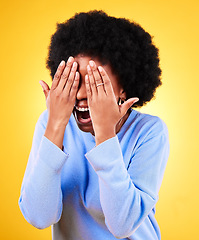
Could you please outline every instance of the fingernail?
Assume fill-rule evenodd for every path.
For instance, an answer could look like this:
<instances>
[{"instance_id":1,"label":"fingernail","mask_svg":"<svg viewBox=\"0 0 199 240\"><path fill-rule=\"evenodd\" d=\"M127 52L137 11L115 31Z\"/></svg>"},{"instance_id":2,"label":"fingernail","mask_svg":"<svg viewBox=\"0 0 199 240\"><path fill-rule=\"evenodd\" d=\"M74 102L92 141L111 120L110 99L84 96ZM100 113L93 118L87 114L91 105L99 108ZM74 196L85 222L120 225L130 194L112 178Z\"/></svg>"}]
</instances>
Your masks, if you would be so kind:
<instances>
[{"instance_id":1,"label":"fingernail","mask_svg":"<svg viewBox=\"0 0 199 240\"><path fill-rule=\"evenodd\" d=\"M139 100L139 98L136 98L134 103L138 102Z\"/></svg>"},{"instance_id":2,"label":"fingernail","mask_svg":"<svg viewBox=\"0 0 199 240\"><path fill-rule=\"evenodd\" d=\"M98 68L101 73L103 70L103 69L100 65Z\"/></svg>"},{"instance_id":3,"label":"fingernail","mask_svg":"<svg viewBox=\"0 0 199 240\"><path fill-rule=\"evenodd\" d=\"M72 66L74 68L78 67L77 66L77 63L75 61Z\"/></svg>"},{"instance_id":4,"label":"fingernail","mask_svg":"<svg viewBox=\"0 0 199 240\"><path fill-rule=\"evenodd\" d=\"M85 77L85 81L88 81L88 75L86 73Z\"/></svg>"},{"instance_id":5,"label":"fingernail","mask_svg":"<svg viewBox=\"0 0 199 240\"><path fill-rule=\"evenodd\" d=\"M93 61L89 61L90 66L93 67L94 67L94 62Z\"/></svg>"},{"instance_id":6,"label":"fingernail","mask_svg":"<svg viewBox=\"0 0 199 240\"><path fill-rule=\"evenodd\" d=\"M73 61L73 57L71 55L68 60L68 62L72 62Z\"/></svg>"},{"instance_id":7,"label":"fingernail","mask_svg":"<svg viewBox=\"0 0 199 240\"><path fill-rule=\"evenodd\" d=\"M60 66L62 66L66 63L65 62L63 59L60 64Z\"/></svg>"},{"instance_id":8,"label":"fingernail","mask_svg":"<svg viewBox=\"0 0 199 240\"><path fill-rule=\"evenodd\" d=\"M89 65L87 65L87 70L90 71L91 71L91 69Z\"/></svg>"},{"instance_id":9,"label":"fingernail","mask_svg":"<svg viewBox=\"0 0 199 240\"><path fill-rule=\"evenodd\" d=\"M79 74L79 72L76 72L75 74L75 78L77 81Z\"/></svg>"}]
</instances>

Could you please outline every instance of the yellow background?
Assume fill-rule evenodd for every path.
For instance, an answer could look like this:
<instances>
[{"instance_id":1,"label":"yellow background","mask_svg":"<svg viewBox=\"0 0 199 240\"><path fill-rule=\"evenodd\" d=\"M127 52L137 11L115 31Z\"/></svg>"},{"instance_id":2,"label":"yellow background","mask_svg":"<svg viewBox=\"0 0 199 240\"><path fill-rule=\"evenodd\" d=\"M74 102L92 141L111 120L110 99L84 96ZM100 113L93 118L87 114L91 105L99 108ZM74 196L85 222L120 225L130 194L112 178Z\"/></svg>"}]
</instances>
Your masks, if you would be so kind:
<instances>
[{"instance_id":1,"label":"yellow background","mask_svg":"<svg viewBox=\"0 0 199 240\"><path fill-rule=\"evenodd\" d=\"M51 233L50 228L43 230L37 230L25 221L18 207L18 200L20 192L20 188L30 149L35 125L39 116L45 108L45 103L43 93L39 84L40 78L51 84L49 73L45 68L45 63L50 37L55 30L56 22L62 22L74 15L75 12L86 11L96 9L103 9L108 13L117 17L126 17L139 23L154 36L154 41L160 49L161 65L163 72L163 86L158 89L155 99L140 111L160 116L167 124L170 135L171 152L160 193L156 216L160 226L163 240L177 240L198 239L199 209L199 195L198 191L199 175L199 143L198 139L199 131L198 95L199 89L199 29L199 4L197 0L184 1L180 0L175 1L169 0L124 0L120 1L114 0L103 0L99 2L88 0L80 1L38 0L30 1L20 0L16 1L1 1L0 7L1 11L0 20L0 79L0 90L1 118L0 131L1 135L0 166L1 199L0 210L0 240L43 240L51 239Z\"/></svg>"}]
</instances>

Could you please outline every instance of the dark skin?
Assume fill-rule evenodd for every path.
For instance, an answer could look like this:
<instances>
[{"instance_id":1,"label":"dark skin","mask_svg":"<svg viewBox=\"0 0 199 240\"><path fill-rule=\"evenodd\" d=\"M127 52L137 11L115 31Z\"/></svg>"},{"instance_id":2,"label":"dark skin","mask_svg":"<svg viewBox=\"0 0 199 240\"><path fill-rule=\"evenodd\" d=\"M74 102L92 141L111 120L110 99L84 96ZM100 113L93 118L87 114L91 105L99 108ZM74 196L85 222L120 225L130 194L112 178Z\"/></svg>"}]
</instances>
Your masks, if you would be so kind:
<instances>
[{"instance_id":1,"label":"dark skin","mask_svg":"<svg viewBox=\"0 0 199 240\"><path fill-rule=\"evenodd\" d=\"M78 55L74 58L70 57L66 64L63 60L58 68L53 80L51 88L43 81L39 81L42 87L46 98L47 107L49 115L46 130L44 136L50 140L60 148L62 149L63 139L66 126L73 111L75 106L78 107L89 108L90 120L84 121L80 121L76 118L78 127L83 131L90 132L95 135L96 145L98 145L106 140L115 136L119 131L129 115L128 110L133 104L139 100L138 98L132 98L125 101L122 105L118 106L118 102L119 98L123 100L125 99L125 93L122 87L118 83L117 77L113 73L110 66L108 64L103 66L96 58L94 62L89 56Z\"/></svg>"}]
</instances>

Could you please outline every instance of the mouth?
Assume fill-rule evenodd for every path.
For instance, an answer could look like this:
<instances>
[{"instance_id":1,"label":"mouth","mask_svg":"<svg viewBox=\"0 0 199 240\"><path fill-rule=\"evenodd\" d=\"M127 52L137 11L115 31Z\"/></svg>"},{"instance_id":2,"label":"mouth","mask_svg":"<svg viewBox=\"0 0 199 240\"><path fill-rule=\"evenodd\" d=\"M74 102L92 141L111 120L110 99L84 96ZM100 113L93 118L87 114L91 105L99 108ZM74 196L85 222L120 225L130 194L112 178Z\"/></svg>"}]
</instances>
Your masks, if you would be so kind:
<instances>
[{"instance_id":1,"label":"mouth","mask_svg":"<svg viewBox=\"0 0 199 240\"><path fill-rule=\"evenodd\" d=\"M75 105L74 110L75 117L79 124L87 124L91 123L91 119L89 109L88 107L82 107L76 106Z\"/></svg>"}]
</instances>

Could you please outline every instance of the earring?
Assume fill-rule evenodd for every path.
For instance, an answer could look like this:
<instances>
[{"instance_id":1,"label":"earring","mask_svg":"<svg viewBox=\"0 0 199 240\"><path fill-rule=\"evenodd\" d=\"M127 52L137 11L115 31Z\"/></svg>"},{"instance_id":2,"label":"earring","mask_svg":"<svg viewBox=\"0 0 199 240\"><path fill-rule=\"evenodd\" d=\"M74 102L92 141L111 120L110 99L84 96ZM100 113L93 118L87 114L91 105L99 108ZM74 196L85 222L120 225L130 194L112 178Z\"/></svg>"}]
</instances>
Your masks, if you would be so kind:
<instances>
[{"instance_id":1,"label":"earring","mask_svg":"<svg viewBox=\"0 0 199 240\"><path fill-rule=\"evenodd\" d=\"M120 106L122 103L121 97L120 99L119 97L118 105Z\"/></svg>"},{"instance_id":2,"label":"earring","mask_svg":"<svg viewBox=\"0 0 199 240\"><path fill-rule=\"evenodd\" d=\"M118 105L122 105L123 104L125 100L123 100L120 98L119 97Z\"/></svg>"}]
</instances>

